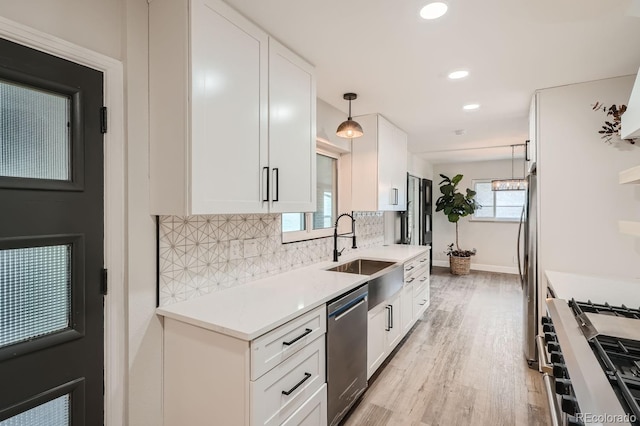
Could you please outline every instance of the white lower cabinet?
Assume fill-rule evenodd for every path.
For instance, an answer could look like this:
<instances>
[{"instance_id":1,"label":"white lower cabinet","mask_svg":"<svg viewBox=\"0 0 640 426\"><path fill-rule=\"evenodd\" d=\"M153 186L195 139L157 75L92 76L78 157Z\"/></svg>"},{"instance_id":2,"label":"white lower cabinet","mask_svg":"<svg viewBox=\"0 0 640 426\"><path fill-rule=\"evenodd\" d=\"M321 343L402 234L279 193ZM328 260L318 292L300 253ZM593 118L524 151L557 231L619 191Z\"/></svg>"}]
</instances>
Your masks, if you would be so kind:
<instances>
[{"instance_id":1,"label":"white lower cabinet","mask_svg":"<svg viewBox=\"0 0 640 426\"><path fill-rule=\"evenodd\" d=\"M263 426L279 426L292 415L325 384L325 344L323 335L256 380L250 382L251 394L251 424Z\"/></svg>"},{"instance_id":2,"label":"white lower cabinet","mask_svg":"<svg viewBox=\"0 0 640 426\"><path fill-rule=\"evenodd\" d=\"M413 307L414 296L413 291L413 283L407 284L405 284L401 292L401 315L402 333L405 334L412 328L415 322L414 320Z\"/></svg>"},{"instance_id":3,"label":"white lower cabinet","mask_svg":"<svg viewBox=\"0 0 640 426\"><path fill-rule=\"evenodd\" d=\"M400 291L387 300L368 312L368 316L367 371L367 378L369 379L403 338L405 334L403 331L401 323L400 298Z\"/></svg>"},{"instance_id":4,"label":"white lower cabinet","mask_svg":"<svg viewBox=\"0 0 640 426\"><path fill-rule=\"evenodd\" d=\"M367 378L370 378L404 337L408 333L419 318L425 312L429 305L429 250L404 263L404 280L403 289L368 312L368 343Z\"/></svg>"},{"instance_id":5,"label":"white lower cabinet","mask_svg":"<svg viewBox=\"0 0 640 426\"><path fill-rule=\"evenodd\" d=\"M283 426L323 426L327 425L327 385L323 384L321 388L294 413L281 425Z\"/></svg>"},{"instance_id":6,"label":"white lower cabinet","mask_svg":"<svg viewBox=\"0 0 640 426\"><path fill-rule=\"evenodd\" d=\"M308 425L327 426L326 366L325 356L326 307L324 305L279 327L250 342L235 338L169 318L165 318L164 329L164 426L215 426L219 425L240 426Z\"/></svg>"}]
</instances>

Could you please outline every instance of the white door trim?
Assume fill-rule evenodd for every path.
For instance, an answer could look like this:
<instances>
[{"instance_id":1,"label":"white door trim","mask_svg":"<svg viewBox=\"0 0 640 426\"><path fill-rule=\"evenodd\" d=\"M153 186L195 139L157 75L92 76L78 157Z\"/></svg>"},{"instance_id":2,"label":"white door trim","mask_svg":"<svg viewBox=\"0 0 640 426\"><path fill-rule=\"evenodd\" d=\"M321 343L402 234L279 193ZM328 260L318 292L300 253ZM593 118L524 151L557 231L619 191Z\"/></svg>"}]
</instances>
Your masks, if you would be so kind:
<instances>
[{"instance_id":1,"label":"white door trim","mask_svg":"<svg viewBox=\"0 0 640 426\"><path fill-rule=\"evenodd\" d=\"M104 229L105 266L109 271L109 288L105 303L105 426L118 426L126 424L125 411L125 400L127 387L125 297L125 232L126 228L125 215L124 99L123 68L122 62L4 18L0 17L0 37L86 66L104 72L104 105L108 107L108 131L104 139L105 182L104 207Z\"/></svg>"}]
</instances>

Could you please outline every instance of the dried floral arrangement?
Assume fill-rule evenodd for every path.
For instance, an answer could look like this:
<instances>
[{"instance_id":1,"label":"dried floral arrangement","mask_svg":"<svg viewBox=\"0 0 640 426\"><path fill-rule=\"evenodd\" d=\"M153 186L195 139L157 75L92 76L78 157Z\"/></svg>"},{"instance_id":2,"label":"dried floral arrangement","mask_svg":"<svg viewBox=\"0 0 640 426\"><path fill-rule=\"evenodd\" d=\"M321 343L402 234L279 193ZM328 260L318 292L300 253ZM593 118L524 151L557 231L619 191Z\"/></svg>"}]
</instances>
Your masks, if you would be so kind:
<instances>
[{"instance_id":1,"label":"dried floral arrangement","mask_svg":"<svg viewBox=\"0 0 640 426\"><path fill-rule=\"evenodd\" d=\"M613 117L610 119L605 119L605 123L598 132L601 136L601 139L604 139L606 143L612 144L612 140L614 136L620 136L621 124L621 117L627 109L626 105L622 104L618 106L614 104L608 107L598 101L591 106L594 111L601 111L605 112L607 117ZM623 139L631 144L635 144L635 139Z\"/></svg>"}]
</instances>

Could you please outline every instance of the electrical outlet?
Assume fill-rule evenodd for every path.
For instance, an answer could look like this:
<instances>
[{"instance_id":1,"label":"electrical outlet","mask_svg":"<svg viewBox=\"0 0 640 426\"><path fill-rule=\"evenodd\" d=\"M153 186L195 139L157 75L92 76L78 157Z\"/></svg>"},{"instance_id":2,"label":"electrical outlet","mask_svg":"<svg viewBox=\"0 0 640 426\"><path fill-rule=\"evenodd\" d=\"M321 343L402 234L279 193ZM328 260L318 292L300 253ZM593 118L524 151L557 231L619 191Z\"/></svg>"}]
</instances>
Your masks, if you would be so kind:
<instances>
[{"instance_id":1,"label":"electrical outlet","mask_svg":"<svg viewBox=\"0 0 640 426\"><path fill-rule=\"evenodd\" d=\"M229 250L229 260L235 260L240 259L244 256L243 255L242 241L238 240L232 240L230 241Z\"/></svg>"},{"instance_id":2,"label":"electrical outlet","mask_svg":"<svg viewBox=\"0 0 640 426\"><path fill-rule=\"evenodd\" d=\"M247 239L249 240L244 240L244 257L254 257L258 255L258 243L256 239Z\"/></svg>"}]
</instances>

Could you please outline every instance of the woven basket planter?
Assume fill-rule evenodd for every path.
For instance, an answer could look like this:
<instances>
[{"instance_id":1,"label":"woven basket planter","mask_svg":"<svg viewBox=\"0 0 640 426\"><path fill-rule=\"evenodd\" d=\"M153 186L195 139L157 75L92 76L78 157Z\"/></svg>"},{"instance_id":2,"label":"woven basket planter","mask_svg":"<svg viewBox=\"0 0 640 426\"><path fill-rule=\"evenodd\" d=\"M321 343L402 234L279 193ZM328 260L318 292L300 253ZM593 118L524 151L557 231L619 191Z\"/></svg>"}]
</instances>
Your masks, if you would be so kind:
<instances>
[{"instance_id":1,"label":"woven basket planter","mask_svg":"<svg viewBox=\"0 0 640 426\"><path fill-rule=\"evenodd\" d=\"M450 268L451 274L458 275L468 275L470 272L470 261L471 257L465 257L449 256L450 264Z\"/></svg>"}]
</instances>

